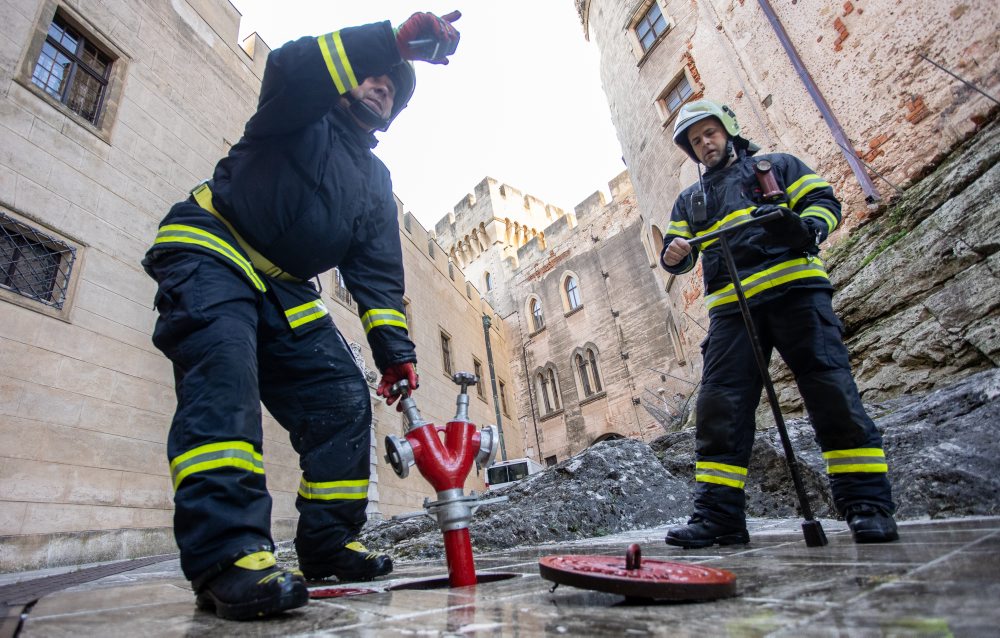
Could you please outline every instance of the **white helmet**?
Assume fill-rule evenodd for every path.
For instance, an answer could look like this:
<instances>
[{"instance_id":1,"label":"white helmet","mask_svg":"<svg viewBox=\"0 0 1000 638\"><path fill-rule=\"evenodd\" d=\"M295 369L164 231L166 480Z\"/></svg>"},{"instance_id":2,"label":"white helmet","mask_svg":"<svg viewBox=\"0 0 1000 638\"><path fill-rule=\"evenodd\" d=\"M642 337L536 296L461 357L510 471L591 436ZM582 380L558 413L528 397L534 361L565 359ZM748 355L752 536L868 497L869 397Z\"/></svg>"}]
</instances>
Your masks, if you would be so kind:
<instances>
[{"instance_id":1,"label":"white helmet","mask_svg":"<svg viewBox=\"0 0 1000 638\"><path fill-rule=\"evenodd\" d=\"M674 129L673 138L674 143L683 149L692 160L696 162L700 161L694 152L688 139L687 130L695 123L709 117L716 117L727 132L730 138L736 138L740 132L740 127L737 121L735 113L726 105L709 99L703 99L690 102L683 105L678 114Z\"/></svg>"}]
</instances>

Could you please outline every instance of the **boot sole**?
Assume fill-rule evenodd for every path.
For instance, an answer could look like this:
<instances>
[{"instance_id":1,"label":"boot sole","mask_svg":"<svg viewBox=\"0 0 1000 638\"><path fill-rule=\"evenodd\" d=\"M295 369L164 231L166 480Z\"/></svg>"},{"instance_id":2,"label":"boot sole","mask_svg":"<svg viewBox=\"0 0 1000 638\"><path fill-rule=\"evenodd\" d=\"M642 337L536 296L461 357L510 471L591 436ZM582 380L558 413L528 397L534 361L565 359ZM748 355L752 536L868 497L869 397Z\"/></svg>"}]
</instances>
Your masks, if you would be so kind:
<instances>
[{"instance_id":1,"label":"boot sole","mask_svg":"<svg viewBox=\"0 0 1000 638\"><path fill-rule=\"evenodd\" d=\"M854 542L858 544L879 543L892 542L898 540L899 538L898 532L887 533L889 534L876 532L872 533L857 533L853 534Z\"/></svg>"},{"instance_id":2,"label":"boot sole","mask_svg":"<svg viewBox=\"0 0 1000 638\"><path fill-rule=\"evenodd\" d=\"M309 591L304 585L282 593L278 596L259 599L241 603L227 603L219 600L209 592L203 592L197 595L196 604L199 609L206 611L214 611L218 617L229 620L251 620L278 614L284 611L304 606L309 602Z\"/></svg>"},{"instance_id":3,"label":"boot sole","mask_svg":"<svg viewBox=\"0 0 1000 638\"><path fill-rule=\"evenodd\" d=\"M336 578L340 582L368 582L373 580L378 577L386 575L393 571L392 567L386 570L375 573L359 573L324 571L310 571L303 568L300 563L299 568L302 572L304 578L308 581L315 581L328 579L332 577Z\"/></svg>"},{"instance_id":4,"label":"boot sole","mask_svg":"<svg viewBox=\"0 0 1000 638\"><path fill-rule=\"evenodd\" d=\"M684 539L675 538L668 535L665 539L666 544L681 547L685 549L697 549L710 547L716 544L722 546L738 544L749 544L749 536L747 532L724 535L709 539L702 540Z\"/></svg>"}]
</instances>

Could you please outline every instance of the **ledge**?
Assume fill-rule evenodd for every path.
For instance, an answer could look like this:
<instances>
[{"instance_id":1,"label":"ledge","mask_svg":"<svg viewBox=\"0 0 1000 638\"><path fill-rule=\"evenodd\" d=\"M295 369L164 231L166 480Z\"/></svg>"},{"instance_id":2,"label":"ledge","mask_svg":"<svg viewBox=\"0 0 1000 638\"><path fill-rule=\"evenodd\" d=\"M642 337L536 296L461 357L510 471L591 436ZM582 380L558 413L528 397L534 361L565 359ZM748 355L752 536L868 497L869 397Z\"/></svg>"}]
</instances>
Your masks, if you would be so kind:
<instances>
[{"instance_id":1,"label":"ledge","mask_svg":"<svg viewBox=\"0 0 1000 638\"><path fill-rule=\"evenodd\" d=\"M550 412L540 416L539 419L541 421L545 421L560 415L564 414L564 409L560 407L560 409Z\"/></svg>"},{"instance_id":2,"label":"ledge","mask_svg":"<svg viewBox=\"0 0 1000 638\"><path fill-rule=\"evenodd\" d=\"M596 401L603 398L606 398L606 391L601 391L589 396L579 402L579 405L582 406Z\"/></svg>"},{"instance_id":3,"label":"ledge","mask_svg":"<svg viewBox=\"0 0 1000 638\"><path fill-rule=\"evenodd\" d=\"M584 308L584 304L581 303L580 305L573 309L564 313L564 317L568 317L579 312Z\"/></svg>"}]
</instances>

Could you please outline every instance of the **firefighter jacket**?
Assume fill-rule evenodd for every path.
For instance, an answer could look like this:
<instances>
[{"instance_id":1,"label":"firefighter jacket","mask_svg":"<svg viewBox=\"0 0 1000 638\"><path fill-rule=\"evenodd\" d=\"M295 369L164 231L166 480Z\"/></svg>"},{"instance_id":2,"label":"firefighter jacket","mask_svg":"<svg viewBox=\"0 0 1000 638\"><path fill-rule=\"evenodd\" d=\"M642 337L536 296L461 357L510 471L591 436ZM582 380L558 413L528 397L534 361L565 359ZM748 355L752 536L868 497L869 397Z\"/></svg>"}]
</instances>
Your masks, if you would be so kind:
<instances>
[{"instance_id":1,"label":"firefighter jacket","mask_svg":"<svg viewBox=\"0 0 1000 638\"><path fill-rule=\"evenodd\" d=\"M203 250L240 268L258 290L271 286L285 310L293 330L327 314L318 293L308 284L296 286L287 281L306 280L337 266L355 301L378 367L415 360L414 347L409 338L403 308L404 277L396 207L389 172L371 150L377 142L372 134L361 129L339 104L341 95L362 83L366 77L383 75L401 61L390 24L384 21L290 42L268 55L257 110L246 124L243 137L217 165L208 188L194 191L196 207L177 205L162 223L153 251L183 243L187 249Z\"/></svg>"},{"instance_id":2,"label":"firefighter jacket","mask_svg":"<svg viewBox=\"0 0 1000 638\"><path fill-rule=\"evenodd\" d=\"M775 178L784 195L783 205L795 212L817 236L817 244L836 228L841 219L841 206L829 184L794 156L780 153L751 157L752 153L741 151L737 159L728 166L707 171L702 180L681 192L672 209L670 224L664 237L664 247L676 237L689 239L750 220L753 211L763 203L753 164L760 159L770 160ZM791 288L832 288L815 244L805 249L792 249L760 224L754 224L733 233L728 238L744 292L751 306L773 299ZM685 260L674 266L661 265L674 275L692 271L701 253L706 302L710 317L738 311L737 296L723 257L720 241L716 238L695 247ZM703 187L707 202L707 220L694 221L691 197Z\"/></svg>"}]
</instances>

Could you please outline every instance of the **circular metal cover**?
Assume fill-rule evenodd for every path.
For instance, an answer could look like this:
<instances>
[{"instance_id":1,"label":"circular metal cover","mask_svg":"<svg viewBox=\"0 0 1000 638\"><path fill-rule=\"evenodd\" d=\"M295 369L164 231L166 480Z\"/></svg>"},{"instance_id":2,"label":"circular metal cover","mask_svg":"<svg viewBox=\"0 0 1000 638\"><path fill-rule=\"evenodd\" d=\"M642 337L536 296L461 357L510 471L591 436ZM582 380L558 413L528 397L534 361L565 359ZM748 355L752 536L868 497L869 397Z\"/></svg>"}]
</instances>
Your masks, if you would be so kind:
<instances>
[{"instance_id":1,"label":"circular metal cover","mask_svg":"<svg viewBox=\"0 0 1000 638\"><path fill-rule=\"evenodd\" d=\"M626 560L621 557L594 555L559 555L542 557L539 561L540 576L559 584L621 595L631 598L642 598L664 600L706 600L730 597L736 595L736 576L730 571L688 564L655 560L640 560L630 552L629 564L637 566L631 569L626 568Z\"/></svg>"}]
</instances>

